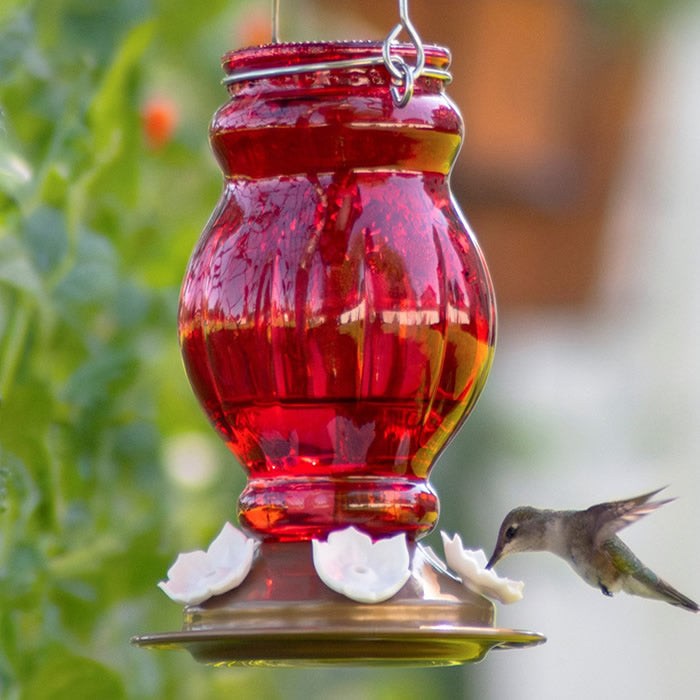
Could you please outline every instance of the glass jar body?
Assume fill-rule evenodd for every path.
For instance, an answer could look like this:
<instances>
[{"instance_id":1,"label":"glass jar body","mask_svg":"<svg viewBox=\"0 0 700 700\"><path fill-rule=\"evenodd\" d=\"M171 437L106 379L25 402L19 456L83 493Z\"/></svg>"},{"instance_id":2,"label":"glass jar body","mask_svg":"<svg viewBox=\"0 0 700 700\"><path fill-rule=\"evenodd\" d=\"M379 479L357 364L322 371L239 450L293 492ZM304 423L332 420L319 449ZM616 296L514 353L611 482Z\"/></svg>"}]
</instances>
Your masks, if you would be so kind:
<instances>
[{"instance_id":1,"label":"glass jar body","mask_svg":"<svg viewBox=\"0 0 700 700\"><path fill-rule=\"evenodd\" d=\"M438 501L426 478L435 459L475 403L488 373L495 337L495 310L491 283L480 251L449 190L449 172L462 140L462 122L437 79L419 78L412 101L401 110L391 102L388 71L379 66L320 71L250 80L231 86L232 99L213 117L211 143L226 178L222 196L192 255L182 290L179 323L181 346L191 384L207 415L247 471L249 482L239 501L240 524L267 539L305 539L353 524L378 536L402 531L415 538L431 530L438 516ZM380 44L322 44L272 47L229 54L226 69L382 53ZM448 59L443 49L428 49L428 63L441 64Z\"/></svg>"}]
</instances>

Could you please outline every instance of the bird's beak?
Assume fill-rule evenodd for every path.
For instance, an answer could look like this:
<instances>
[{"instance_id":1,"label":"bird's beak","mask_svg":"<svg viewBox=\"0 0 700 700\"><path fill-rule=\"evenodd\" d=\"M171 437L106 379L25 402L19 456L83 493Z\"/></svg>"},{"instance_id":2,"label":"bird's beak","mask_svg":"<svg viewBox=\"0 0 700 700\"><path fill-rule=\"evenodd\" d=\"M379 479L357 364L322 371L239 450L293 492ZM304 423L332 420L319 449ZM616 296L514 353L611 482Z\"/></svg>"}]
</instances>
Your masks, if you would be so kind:
<instances>
[{"instance_id":1,"label":"bird's beak","mask_svg":"<svg viewBox=\"0 0 700 700\"><path fill-rule=\"evenodd\" d=\"M494 552L486 565L486 569L490 569L500 560L501 556L501 549L498 545L494 551Z\"/></svg>"}]
</instances>

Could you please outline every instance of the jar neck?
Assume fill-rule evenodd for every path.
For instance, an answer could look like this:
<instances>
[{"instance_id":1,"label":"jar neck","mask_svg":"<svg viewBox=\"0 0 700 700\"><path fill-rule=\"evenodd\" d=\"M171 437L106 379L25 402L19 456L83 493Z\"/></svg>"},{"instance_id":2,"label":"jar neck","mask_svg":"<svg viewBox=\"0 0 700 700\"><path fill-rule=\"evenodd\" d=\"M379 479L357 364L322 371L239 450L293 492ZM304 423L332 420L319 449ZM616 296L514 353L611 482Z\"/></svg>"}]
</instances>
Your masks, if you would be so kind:
<instances>
[{"instance_id":1,"label":"jar neck","mask_svg":"<svg viewBox=\"0 0 700 700\"><path fill-rule=\"evenodd\" d=\"M391 94L391 77L384 64L347 65L348 61L381 58L382 44L367 42L273 45L231 53L225 57L224 66L229 75L250 75L252 71L274 71L261 77L237 81L229 86L232 99L216 113L211 128L212 147L225 175L252 178L352 170L397 170L448 174L460 147L463 129L461 117L444 94L444 80L426 74L418 80L411 100L404 108L395 104ZM444 70L449 62L449 53L445 49L426 47L426 64L430 70ZM275 70L322 65L334 66L320 70L274 74ZM408 61L413 47L404 47Z\"/></svg>"},{"instance_id":2,"label":"jar neck","mask_svg":"<svg viewBox=\"0 0 700 700\"><path fill-rule=\"evenodd\" d=\"M445 176L449 173L461 143L461 134L438 132L433 130L393 125L389 128L384 124L354 126L356 125L331 124L315 126L239 129L212 134L212 147L224 174L229 177L255 178L299 175L351 170L372 171L431 172Z\"/></svg>"}]
</instances>

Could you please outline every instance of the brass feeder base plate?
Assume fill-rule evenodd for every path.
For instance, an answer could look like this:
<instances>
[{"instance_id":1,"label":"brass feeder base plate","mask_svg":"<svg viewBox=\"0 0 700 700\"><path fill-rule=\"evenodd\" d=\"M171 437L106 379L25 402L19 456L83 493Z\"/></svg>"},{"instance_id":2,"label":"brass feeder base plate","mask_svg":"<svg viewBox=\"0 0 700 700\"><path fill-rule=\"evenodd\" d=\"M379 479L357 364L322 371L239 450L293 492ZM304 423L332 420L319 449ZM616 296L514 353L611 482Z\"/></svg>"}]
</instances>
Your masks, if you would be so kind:
<instances>
[{"instance_id":1,"label":"brass feeder base plate","mask_svg":"<svg viewBox=\"0 0 700 700\"><path fill-rule=\"evenodd\" d=\"M313 568L310 543L264 543L246 581L233 591L213 598L200 605L185 607L183 631L141 635L131 639L133 645L156 649L187 649L198 662L219 666L240 665L282 666L341 665L445 666L481 660L490 649L527 647L543 643L546 639L540 634L493 627L494 607L489 600L470 591L452 577L419 546L411 546L412 572L408 582L396 596L380 604L357 603L330 590L320 581Z\"/></svg>"},{"instance_id":2,"label":"brass feeder base plate","mask_svg":"<svg viewBox=\"0 0 700 700\"><path fill-rule=\"evenodd\" d=\"M525 647L545 642L540 634L496 628L464 628L449 629L425 628L409 632L399 629L370 633L353 630L338 630L333 632L295 631L237 633L231 630L187 631L137 636L132 639L132 644L155 649L187 649L196 661L217 666L249 665L254 666L371 665L404 666L448 666L481 660L490 649Z\"/></svg>"}]
</instances>

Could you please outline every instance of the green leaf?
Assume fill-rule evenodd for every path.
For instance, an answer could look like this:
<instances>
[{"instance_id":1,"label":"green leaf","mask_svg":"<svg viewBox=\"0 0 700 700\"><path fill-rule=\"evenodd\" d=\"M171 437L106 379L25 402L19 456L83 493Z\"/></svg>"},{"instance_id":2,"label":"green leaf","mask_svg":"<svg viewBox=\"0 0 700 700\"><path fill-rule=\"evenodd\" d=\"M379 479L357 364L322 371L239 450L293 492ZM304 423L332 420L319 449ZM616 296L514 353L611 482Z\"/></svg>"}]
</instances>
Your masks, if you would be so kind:
<instances>
[{"instance_id":1,"label":"green leaf","mask_svg":"<svg viewBox=\"0 0 700 700\"><path fill-rule=\"evenodd\" d=\"M26 294L12 289L8 290L0 290L0 319L3 323L4 329L3 333L0 337L0 401L7 396L14 382L15 375L23 359L26 359L26 349L27 339L32 322L35 305L31 301ZM0 402L0 409L0 415L4 408Z\"/></svg>"},{"instance_id":2,"label":"green leaf","mask_svg":"<svg viewBox=\"0 0 700 700\"><path fill-rule=\"evenodd\" d=\"M32 23L26 11L18 11L17 6L23 4L23 0L4 0L0 7L0 27L3 39L0 43L0 73L4 78L12 73L13 68L16 68L19 62L18 57L24 58L25 53L32 48Z\"/></svg>"},{"instance_id":3,"label":"green leaf","mask_svg":"<svg viewBox=\"0 0 700 700\"><path fill-rule=\"evenodd\" d=\"M106 559L113 557L123 551L124 547L123 537L118 536L115 532L94 537L92 542L86 546L66 552L53 558L49 565L52 574L58 578L65 579L94 572L105 566Z\"/></svg>"},{"instance_id":4,"label":"green leaf","mask_svg":"<svg viewBox=\"0 0 700 700\"><path fill-rule=\"evenodd\" d=\"M5 483L7 491L7 503L16 508L15 521L21 525L27 522L38 505L40 498L39 490L26 465L18 456L4 450L2 456L5 474Z\"/></svg>"},{"instance_id":5,"label":"green leaf","mask_svg":"<svg viewBox=\"0 0 700 700\"><path fill-rule=\"evenodd\" d=\"M81 408L86 408L96 405L123 387L132 379L136 363L134 356L129 351L110 348L102 348L78 368L69 379L64 392L65 400Z\"/></svg>"},{"instance_id":6,"label":"green leaf","mask_svg":"<svg viewBox=\"0 0 700 700\"><path fill-rule=\"evenodd\" d=\"M113 299L113 303L111 311L118 326L122 329L134 330L134 328L145 321L149 313L152 304L150 296L147 290L131 282L125 281L120 284Z\"/></svg>"},{"instance_id":7,"label":"green leaf","mask_svg":"<svg viewBox=\"0 0 700 700\"><path fill-rule=\"evenodd\" d=\"M0 283L26 292L35 297L41 296L43 285L41 280L35 269L27 252L15 236L8 234L0 235Z\"/></svg>"},{"instance_id":8,"label":"green leaf","mask_svg":"<svg viewBox=\"0 0 700 700\"><path fill-rule=\"evenodd\" d=\"M70 180L70 170L65 163L59 162L50 162L47 166L44 175L40 195L41 199L51 206L56 208L61 207L65 201L67 192L72 183ZM76 157L80 147L76 144L71 155ZM70 144L66 144L67 149Z\"/></svg>"},{"instance_id":9,"label":"green leaf","mask_svg":"<svg viewBox=\"0 0 700 700\"><path fill-rule=\"evenodd\" d=\"M125 688L117 673L95 660L73 654L63 647L53 647L45 653L41 662L32 674L21 695L21 700L72 700L93 698L103 700L120 700L126 697Z\"/></svg>"},{"instance_id":10,"label":"green leaf","mask_svg":"<svg viewBox=\"0 0 700 700\"><path fill-rule=\"evenodd\" d=\"M24 374L12 387L0 404L0 441L16 454L31 453L44 436L53 418L54 406L54 392L48 382L30 374Z\"/></svg>"},{"instance_id":11,"label":"green leaf","mask_svg":"<svg viewBox=\"0 0 700 700\"><path fill-rule=\"evenodd\" d=\"M47 383L30 376L23 376L21 381L16 382L0 406L0 441L5 451L2 456L2 461L9 471L8 488L8 501L12 506L19 526L23 528L32 516L39 522L50 522L53 517L52 507L54 502L53 483L51 472L51 457L48 447L47 433L53 417L54 407L53 393Z\"/></svg>"},{"instance_id":12,"label":"green leaf","mask_svg":"<svg viewBox=\"0 0 700 700\"><path fill-rule=\"evenodd\" d=\"M6 567L0 573L0 583L7 593L3 596L7 605L18 608L31 606L37 599L43 572L43 557L34 544L24 543L13 548Z\"/></svg>"},{"instance_id":13,"label":"green leaf","mask_svg":"<svg viewBox=\"0 0 700 700\"><path fill-rule=\"evenodd\" d=\"M78 241L75 264L58 283L54 291L59 304L69 307L69 313L74 306L85 307L103 304L113 296L118 286L117 255L112 244L104 237L89 231L84 231Z\"/></svg>"},{"instance_id":14,"label":"green leaf","mask_svg":"<svg viewBox=\"0 0 700 700\"><path fill-rule=\"evenodd\" d=\"M4 192L13 196L17 196L30 181L32 177L32 170L29 164L18 152L11 149L6 139L2 133L2 127L0 124L0 192Z\"/></svg>"},{"instance_id":15,"label":"green leaf","mask_svg":"<svg viewBox=\"0 0 700 700\"><path fill-rule=\"evenodd\" d=\"M0 466L0 513L6 510L7 506L8 492L8 487L7 487L9 476L9 470L5 467Z\"/></svg>"},{"instance_id":16,"label":"green leaf","mask_svg":"<svg viewBox=\"0 0 700 700\"><path fill-rule=\"evenodd\" d=\"M55 269L63 259L68 249L68 235L64 217L60 211L51 207L38 207L25 221L23 227L23 238L35 265L41 273L46 273Z\"/></svg>"},{"instance_id":17,"label":"green leaf","mask_svg":"<svg viewBox=\"0 0 700 700\"><path fill-rule=\"evenodd\" d=\"M157 462L160 436L153 424L142 421L136 421L117 427L114 432L114 450L116 458L130 464L147 466L152 468Z\"/></svg>"},{"instance_id":18,"label":"green leaf","mask_svg":"<svg viewBox=\"0 0 700 700\"><path fill-rule=\"evenodd\" d=\"M123 122L130 94L129 81L131 73L140 60L153 35L154 26L153 22L146 22L131 29L124 40L91 104L88 114L94 137L94 145L97 154L113 151L115 142L122 139Z\"/></svg>"}]
</instances>

